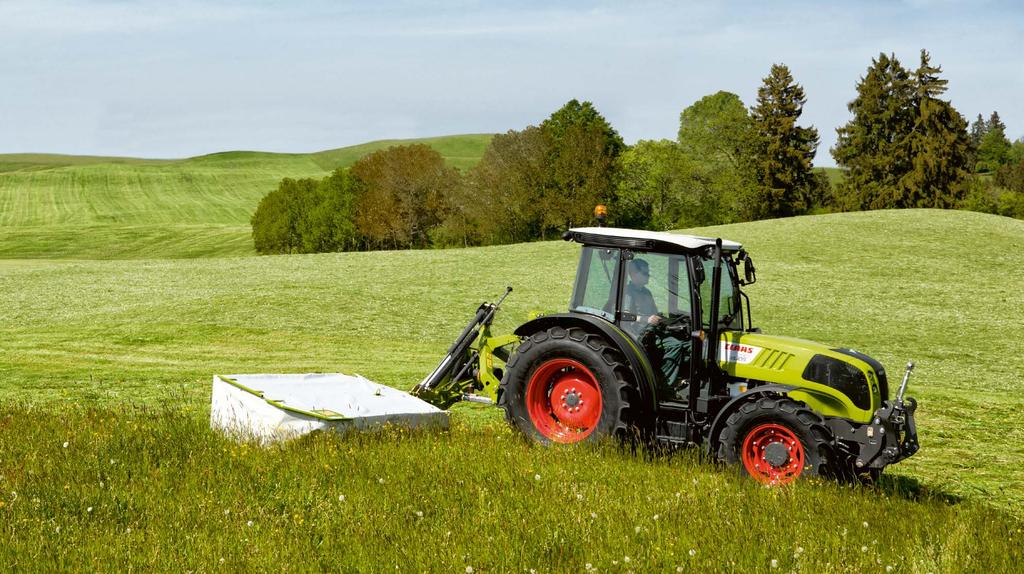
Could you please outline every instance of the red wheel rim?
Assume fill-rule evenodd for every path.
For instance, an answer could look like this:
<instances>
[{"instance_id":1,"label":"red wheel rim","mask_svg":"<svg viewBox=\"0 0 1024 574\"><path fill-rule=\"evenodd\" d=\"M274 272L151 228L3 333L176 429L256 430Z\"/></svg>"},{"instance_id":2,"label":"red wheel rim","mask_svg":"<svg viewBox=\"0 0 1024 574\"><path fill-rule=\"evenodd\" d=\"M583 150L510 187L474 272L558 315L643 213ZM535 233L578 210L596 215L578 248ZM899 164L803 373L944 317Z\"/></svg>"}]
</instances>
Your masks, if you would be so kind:
<instances>
[{"instance_id":1,"label":"red wheel rim","mask_svg":"<svg viewBox=\"0 0 1024 574\"><path fill-rule=\"evenodd\" d=\"M528 382L526 390L526 404L528 413L534 425L543 436L557 443L573 443L584 439L592 433L600 420L602 409L602 396L597 380L587 368L575 360L560 358L546 361L536 369Z\"/></svg>"},{"instance_id":2,"label":"red wheel rim","mask_svg":"<svg viewBox=\"0 0 1024 574\"><path fill-rule=\"evenodd\" d=\"M803 469L805 459L803 446L793 431L779 424L770 423L757 426L747 434L742 446L742 461L748 474L760 482L766 484L773 485L790 483L800 476Z\"/></svg>"}]
</instances>

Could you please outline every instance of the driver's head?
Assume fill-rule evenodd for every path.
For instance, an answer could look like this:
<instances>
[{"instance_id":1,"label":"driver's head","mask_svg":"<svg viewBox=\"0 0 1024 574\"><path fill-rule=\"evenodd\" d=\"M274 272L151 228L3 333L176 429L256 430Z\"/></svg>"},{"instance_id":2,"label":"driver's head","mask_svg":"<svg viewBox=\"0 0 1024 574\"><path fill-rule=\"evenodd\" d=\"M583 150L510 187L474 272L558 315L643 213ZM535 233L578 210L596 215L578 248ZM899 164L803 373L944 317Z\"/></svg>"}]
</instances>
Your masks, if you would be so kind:
<instances>
[{"instance_id":1,"label":"driver's head","mask_svg":"<svg viewBox=\"0 0 1024 574\"><path fill-rule=\"evenodd\" d=\"M632 283L642 286L646 285L649 279L649 265L644 259L636 258L630 262L628 270L629 278Z\"/></svg>"}]
</instances>

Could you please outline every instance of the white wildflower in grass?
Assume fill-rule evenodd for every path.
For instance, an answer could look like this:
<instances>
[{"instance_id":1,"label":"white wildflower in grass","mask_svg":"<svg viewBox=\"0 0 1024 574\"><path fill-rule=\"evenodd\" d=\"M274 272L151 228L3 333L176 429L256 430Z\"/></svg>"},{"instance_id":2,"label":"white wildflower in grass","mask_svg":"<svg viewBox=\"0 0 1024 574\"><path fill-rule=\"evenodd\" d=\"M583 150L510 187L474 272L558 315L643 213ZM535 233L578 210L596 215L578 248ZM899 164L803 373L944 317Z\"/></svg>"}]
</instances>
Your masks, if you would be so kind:
<instances>
[{"instance_id":1,"label":"white wildflower in grass","mask_svg":"<svg viewBox=\"0 0 1024 574\"><path fill-rule=\"evenodd\" d=\"M467 566L465 570L465 571L467 574L471 574L475 571L474 570L472 566Z\"/></svg>"},{"instance_id":2,"label":"white wildflower in grass","mask_svg":"<svg viewBox=\"0 0 1024 574\"><path fill-rule=\"evenodd\" d=\"M778 568L778 566L779 564L777 559L772 559L770 563L772 569L773 568Z\"/></svg>"},{"instance_id":3,"label":"white wildflower in grass","mask_svg":"<svg viewBox=\"0 0 1024 574\"><path fill-rule=\"evenodd\" d=\"M619 562L617 560L613 560L612 563L613 566L617 566ZM532 570L531 569L531 574L532 574Z\"/></svg>"},{"instance_id":4,"label":"white wildflower in grass","mask_svg":"<svg viewBox=\"0 0 1024 574\"><path fill-rule=\"evenodd\" d=\"M636 534L639 534L641 530L641 528L640 526L636 526L635 529L634 528Z\"/></svg>"},{"instance_id":5,"label":"white wildflower in grass","mask_svg":"<svg viewBox=\"0 0 1024 574\"><path fill-rule=\"evenodd\" d=\"M423 512L421 511L416 511L415 514L417 517L418 518L423 518Z\"/></svg>"},{"instance_id":6,"label":"white wildflower in grass","mask_svg":"<svg viewBox=\"0 0 1024 574\"><path fill-rule=\"evenodd\" d=\"M535 474L534 477L535 480L537 481L541 480L541 475L539 474Z\"/></svg>"},{"instance_id":7,"label":"white wildflower in grass","mask_svg":"<svg viewBox=\"0 0 1024 574\"><path fill-rule=\"evenodd\" d=\"M676 492L675 495L676 499L677 498L681 497L681 493L680 492Z\"/></svg>"},{"instance_id":8,"label":"white wildflower in grass","mask_svg":"<svg viewBox=\"0 0 1024 574\"><path fill-rule=\"evenodd\" d=\"M658 521L660 517L658 514L656 514L653 516L653 520L655 521Z\"/></svg>"},{"instance_id":9,"label":"white wildflower in grass","mask_svg":"<svg viewBox=\"0 0 1024 574\"><path fill-rule=\"evenodd\" d=\"M586 563L584 567L586 568L584 569L588 571L592 570L593 567L591 563Z\"/></svg>"},{"instance_id":10,"label":"white wildflower in grass","mask_svg":"<svg viewBox=\"0 0 1024 574\"><path fill-rule=\"evenodd\" d=\"M862 546L861 549L862 553L866 553L868 549L868 547L866 546Z\"/></svg>"},{"instance_id":11,"label":"white wildflower in grass","mask_svg":"<svg viewBox=\"0 0 1024 574\"><path fill-rule=\"evenodd\" d=\"M246 523L248 527L252 527L254 524L255 523L251 520L250 520Z\"/></svg>"},{"instance_id":12,"label":"white wildflower in grass","mask_svg":"<svg viewBox=\"0 0 1024 574\"><path fill-rule=\"evenodd\" d=\"M596 519L597 518L597 514L595 512L591 512L590 515L590 516L592 519Z\"/></svg>"},{"instance_id":13,"label":"white wildflower in grass","mask_svg":"<svg viewBox=\"0 0 1024 574\"><path fill-rule=\"evenodd\" d=\"M378 481L378 483L382 485L385 484L385 479L383 478L379 478Z\"/></svg>"},{"instance_id":14,"label":"white wildflower in grass","mask_svg":"<svg viewBox=\"0 0 1024 574\"><path fill-rule=\"evenodd\" d=\"M681 566L677 566L676 568L676 572L679 573L680 573L684 572L684 568Z\"/></svg>"},{"instance_id":15,"label":"white wildflower in grass","mask_svg":"<svg viewBox=\"0 0 1024 574\"><path fill-rule=\"evenodd\" d=\"M796 552L797 554L801 554L804 552L804 548L802 547L797 547Z\"/></svg>"},{"instance_id":16,"label":"white wildflower in grass","mask_svg":"<svg viewBox=\"0 0 1024 574\"><path fill-rule=\"evenodd\" d=\"M888 573L893 571L893 567L891 565L887 565L886 568L886 572Z\"/></svg>"},{"instance_id":17,"label":"white wildflower in grass","mask_svg":"<svg viewBox=\"0 0 1024 574\"><path fill-rule=\"evenodd\" d=\"M65 449L69 447L69 442L67 441L65 441L61 447Z\"/></svg>"},{"instance_id":18,"label":"white wildflower in grass","mask_svg":"<svg viewBox=\"0 0 1024 574\"><path fill-rule=\"evenodd\" d=\"M56 534L60 534L61 530L61 528L62 527L58 526L55 528L55 532Z\"/></svg>"},{"instance_id":19,"label":"white wildflower in grass","mask_svg":"<svg viewBox=\"0 0 1024 574\"><path fill-rule=\"evenodd\" d=\"M338 501L340 502L344 502L345 500L345 494L344 496L343 494L338 496Z\"/></svg>"},{"instance_id":20,"label":"white wildflower in grass","mask_svg":"<svg viewBox=\"0 0 1024 574\"><path fill-rule=\"evenodd\" d=\"M695 549L690 549L688 552L689 556L693 557L697 553Z\"/></svg>"},{"instance_id":21,"label":"white wildflower in grass","mask_svg":"<svg viewBox=\"0 0 1024 574\"><path fill-rule=\"evenodd\" d=\"M132 532L132 528L131 527L127 527L126 530L126 534L130 534Z\"/></svg>"},{"instance_id":22,"label":"white wildflower in grass","mask_svg":"<svg viewBox=\"0 0 1024 574\"><path fill-rule=\"evenodd\" d=\"M629 556L624 556L623 562L626 563L630 563L631 560Z\"/></svg>"},{"instance_id":23,"label":"white wildflower in grass","mask_svg":"<svg viewBox=\"0 0 1024 574\"><path fill-rule=\"evenodd\" d=\"M226 561L225 560L222 556L219 560L219 563L222 564Z\"/></svg>"},{"instance_id":24,"label":"white wildflower in grass","mask_svg":"<svg viewBox=\"0 0 1024 574\"><path fill-rule=\"evenodd\" d=\"M865 528L865 529L869 528L869 523L866 521L865 520L862 524L863 528Z\"/></svg>"},{"instance_id":25,"label":"white wildflower in grass","mask_svg":"<svg viewBox=\"0 0 1024 574\"><path fill-rule=\"evenodd\" d=\"M577 500L583 500L583 495L579 493L577 493L576 496Z\"/></svg>"},{"instance_id":26,"label":"white wildflower in grass","mask_svg":"<svg viewBox=\"0 0 1024 574\"><path fill-rule=\"evenodd\" d=\"M230 510L229 509L225 509L223 512L224 516L228 516L230 514Z\"/></svg>"},{"instance_id":27,"label":"white wildflower in grass","mask_svg":"<svg viewBox=\"0 0 1024 574\"><path fill-rule=\"evenodd\" d=\"M91 506L90 505L87 509L87 513L92 513L93 511L93 507Z\"/></svg>"}]
</instances>

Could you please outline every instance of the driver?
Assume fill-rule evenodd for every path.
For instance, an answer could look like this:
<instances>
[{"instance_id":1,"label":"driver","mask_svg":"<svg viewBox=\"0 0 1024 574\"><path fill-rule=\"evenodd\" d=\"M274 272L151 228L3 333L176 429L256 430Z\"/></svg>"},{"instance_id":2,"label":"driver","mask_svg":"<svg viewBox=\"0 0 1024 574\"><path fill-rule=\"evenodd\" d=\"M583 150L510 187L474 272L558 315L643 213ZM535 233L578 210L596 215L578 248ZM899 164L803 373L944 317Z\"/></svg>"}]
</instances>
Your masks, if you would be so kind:
<instances>
[{"instance_id":1,"label":"driver","mask_svg":"<svg viewBox=\"0 0 1024 574\"><path fill-rule=\"evenodd\" d=\"M652 294L646 287L649 281L649 264L645 259L636 258L631 261L628 268L628 282L624 294L624 310L637 315L638 330L642 330L644 324L656 324L661 320Z\"/></svg>"},{"instance_id":2,"label":"driver","mask_svg":"<svg viewBox=\"0 0 1024 574\"><path fill-rule=\"evenodd\" d=\"M663 318L660 314L652 294L646 286L649 281L649 264L645 259L636 258L631 261L627 270L628 280L624 293L623 310L636 315L636 321L628 323L628 328L637 340L641 340L645 331L650 329L662 322ZM655 344L661 356L660 367L669 392L675 392L675 386L679 378L681 365L689 350L689 342L668 334L655 332Z\"/></svg>"}]
</instances>

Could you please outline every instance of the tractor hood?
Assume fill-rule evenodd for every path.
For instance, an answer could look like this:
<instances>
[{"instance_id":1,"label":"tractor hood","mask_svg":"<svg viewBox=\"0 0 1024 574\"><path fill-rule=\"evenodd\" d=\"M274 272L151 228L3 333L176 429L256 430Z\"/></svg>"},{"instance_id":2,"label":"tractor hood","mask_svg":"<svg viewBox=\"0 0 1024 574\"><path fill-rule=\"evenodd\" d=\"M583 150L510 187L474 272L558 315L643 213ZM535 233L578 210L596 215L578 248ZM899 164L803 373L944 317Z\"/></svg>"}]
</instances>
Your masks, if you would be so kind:
<instances>
[{"instance_id":1,"label":"tractor hood","mask_svg":"<svg viewBox=\"0 0 1024 574\"><path fill-rule=\"evenodd\" d=\"M872 358L852 350L828 346L812 341L790 337L732 331L721 333L718 355L719 366L727 373L738 379L780 384L796 387L789 395L821 411L843 416L858 421L867 422L886 397L885 372L881 365Z\"/></svg>"}]
</instances>

